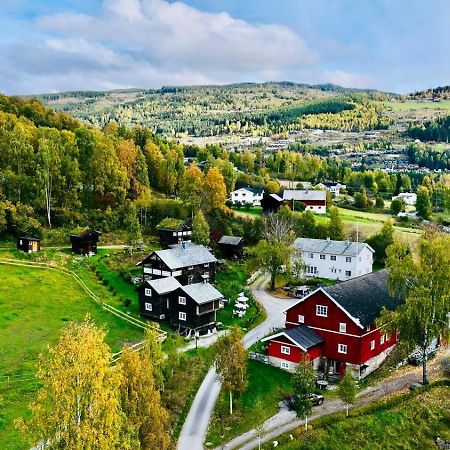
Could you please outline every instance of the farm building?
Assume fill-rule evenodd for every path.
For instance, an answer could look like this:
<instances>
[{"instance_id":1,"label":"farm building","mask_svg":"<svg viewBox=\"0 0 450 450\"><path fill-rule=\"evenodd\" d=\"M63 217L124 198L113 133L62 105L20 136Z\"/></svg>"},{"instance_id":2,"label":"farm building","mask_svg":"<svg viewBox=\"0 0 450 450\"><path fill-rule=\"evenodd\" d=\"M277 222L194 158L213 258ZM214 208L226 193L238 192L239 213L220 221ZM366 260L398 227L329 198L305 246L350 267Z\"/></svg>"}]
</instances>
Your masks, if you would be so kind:
<instances>
[{"instance_id":1,"label":"farm building","mask_svg":"<svg viewBox=\"0 0 450 450\"><path fill-rule=\"evenodd\" d=\"M279 196L276 194L272 194L268 192L265 192L261 201L261 205L265 214L277 212L283 203L283 199Z\"/></svg>"},{"instance_id":2,"label":"farm building","mask_svg":"<svg viewBox=\"0 0 450 450\"><path fill-rule=\"evenodd\" d=\"M379 366L398 340L398 333L385 334L375 322L384 307L392 311L403 302L399 297L391 297L387 282L388 271L383 270L349 280L333 286L319 288L300 300L286 311L286 330L263 339L268 345L268 354L270 363L292 372L302 357L309 359L316 369L326 375L335 376L342 376L347 369L351 369L357 379L365 377Z\"/></svg>"},{"instance_id":3,"label":"farm building","mask_svg":"<svg viewBox=\"0 0 450 450\"><path fill-rule=\"evenodd\" d=\"M31 253L40 251L40 239L38 238L21 236L17 238L17 249L28 253Z\"/></svg>"},{"instance_id":4,"label":"farm building","mask_svg":"<svg viewBox=\"0 0 450 450\"><path fill-rule=\"evenodd\" d=\"M305 210L309 210L317 214L326 214L326 209L327 205L326 200L326 190L294 190L288 189L283 192L283 201L287 203L291 208L293 210L295 210L295 202L300 202L305 204L306 206Z\"/></svg>"},{"instance_id":5,"label":"farm building","mask_svg":"<svg viewBox=\"0 0 450 450\"><path fill-rule=\"evenodd\" d=\"M163 248L167 248L173 245L179 244L183 242L190 242L191 239L192 229L191 225L186 221L177 219L169 218L165 218L157 225L158 233L159 231L160 245Z\"/></svg>"},{"instance_id":6,"label":"farm building","mask_svg":"<svg viewBox=\"0 0 450 450\"><path fill-rule=\"evenodd\" d=\"M223 255L228 258L242 258L244 252L243 248L244 244L244 240L243 237L233 236L222 236L220 240L218 241L218 245Z\"/></svg>"},{"instance_id":7,"label":"farm building","mask_svg":"<svg viewBox=\"0 0 450 450\"><path fill-rule=\"evenodd\" d=\"M97 254L97 245L101 232L93 230L88 229L83 232L79 234L74 234L70 235L70 240L72 247L72 252L78 254L86 255L93 254Z\"/></svg>"}]
</instances>

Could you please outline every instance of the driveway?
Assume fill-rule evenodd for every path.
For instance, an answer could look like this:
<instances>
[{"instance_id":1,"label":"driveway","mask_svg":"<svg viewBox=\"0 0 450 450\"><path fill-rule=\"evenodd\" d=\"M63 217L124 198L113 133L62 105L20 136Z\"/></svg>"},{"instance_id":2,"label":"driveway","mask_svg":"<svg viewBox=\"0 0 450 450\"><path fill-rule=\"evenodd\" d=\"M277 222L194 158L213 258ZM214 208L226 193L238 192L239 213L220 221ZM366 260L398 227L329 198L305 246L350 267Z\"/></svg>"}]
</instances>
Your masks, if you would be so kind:
<instances>
[{"instance_id":1,"label":"driveway","mask_svg":"<svg viewBox=\"0 0 450 450\"><path fill-rule=\"evenodd\" d=\"M214 367L211 367L199 389L195 397L180 434L177 447L178 450L201 450L206 437L208 426L213 410L221 389L221 385ZM284 311L290 306L298 300L294 299L281 299L273 296L264 289L268 282L268 278L264 277L256 282L251 288L256 300L260 303L267 313L267 319L244 335L243 342L247 349L260 339L270 333L275 328L284 327L285 317Z\"/></svg>"}]
</instances>

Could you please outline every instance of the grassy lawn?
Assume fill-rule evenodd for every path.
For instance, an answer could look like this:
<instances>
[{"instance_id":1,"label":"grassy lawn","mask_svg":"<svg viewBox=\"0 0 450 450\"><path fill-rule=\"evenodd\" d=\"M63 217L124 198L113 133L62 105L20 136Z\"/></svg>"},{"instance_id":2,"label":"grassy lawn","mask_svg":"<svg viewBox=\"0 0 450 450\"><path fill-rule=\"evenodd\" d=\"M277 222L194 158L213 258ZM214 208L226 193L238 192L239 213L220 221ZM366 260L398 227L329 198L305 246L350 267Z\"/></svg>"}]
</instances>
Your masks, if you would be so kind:
<instances>
[{"instance_id":1,"label":"grassy lawn","mask_svg":"<svg viewBox=\"0 0 450 450\"><path fill-rule=\"evenodd\" d=\"M211 442L216 446L226 442L239 435L251 429L255 426L255 421L253 407L256 401L260 400L264 407L265 415L265 419L269 418L278 411L278 402L288 395L292 393L291 375L287 372L275 367L257 361L249 360L248 365L248 388L234 403L234 409L232 417L229 414L229 393L222 390L215 408L213 416L210 424L206 441Z\"/></svg>"},{"instance_id":2,"label":"grassy lawn","mask_svg":"<svg viewBox=\"0 0 450 450\"><path fill-rule=\"evenodd\" d=\"M261 207L233 207L231 208L237 216L245 217L254 216L262 216L263 211Z\"/></svg>"},{"instance_id":3,"label":"grassy lawn","mask_svg":"<svg viewBox=\"0 0 450 450\"><path fill-rule=\"evenodd\" d=\"M70 320L83 320L87 313L99 325L108 329L107 340L113 351L118 351L125 342L136 342L142 338L142 332L137 328L105 311L91 299L71 277L52 270L0 265L0 340L1 344L0 357L0 393L4 401L2 411L4 422L0 429L0 448L4 450L21 449L25 447L13 425L13 420L25 413L29 402L34 398L37 386L34 376L38 354L57 342L61 328Z\"/></svg>"},{"instance_id":4,"label":"grassy lawn","mask_svg":"<svg viewBox=\"0 0 450 450\"><path fill-rule=\"evenodd\" d=\"M381 103L393 111L408 111L422 109L431 109L435 110L439 109L446 110L450 110L450 100L445 100L438 102L425 102L410 100L412 101L398 102L400 101L384 102L377 102Z\"/></svg>"},{"instance_id":5,"label":"grassy lawn","mask_svg":"<svg viewBox=\"0 0 450 450\"><path fill-rule=\"evenodd\" d=\"M305 433L303 426L278 438L280 444L277 448L284 450L295 450L306 449L310 450L329 449L345 450L354 449L429 449L436 448L436 438L450 439L450 397L449 393L450 385L444 386L430 386L429 390L401 395L387 400L382 400L366 407L351 412L349 418L345 419L344 413L332 415L321 421L311 423L311 430ZM270 442L263 446L264 449L274 448ZM294 440L289 439L289 433L293 436Z\"/></svg>"}]
</instances>

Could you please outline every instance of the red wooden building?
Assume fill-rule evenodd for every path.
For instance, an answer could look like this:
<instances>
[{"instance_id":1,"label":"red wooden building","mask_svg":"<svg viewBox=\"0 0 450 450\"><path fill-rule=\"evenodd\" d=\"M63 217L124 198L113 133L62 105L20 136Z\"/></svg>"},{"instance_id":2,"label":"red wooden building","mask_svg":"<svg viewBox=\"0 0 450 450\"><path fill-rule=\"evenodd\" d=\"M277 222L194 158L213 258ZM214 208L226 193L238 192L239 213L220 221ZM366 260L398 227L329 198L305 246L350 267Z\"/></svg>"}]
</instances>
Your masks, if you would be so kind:
<instances>
[{"instance_id":1,"label":"red wooden building","mask_svg":"<svg viewBox=\"0 0 450 450\"><path fill-rule=\"evenodd\" d=\"M348 366L353 371L356 378L362 378L378 367L398 340L397 332L389 337L375 323L383 307L393 311L401 302L400 297L391 297L387 283L387 271L383 270L355 278L333 286L319 288L299 301L286 311L286 331L267 337L262 341L268 341L268 356L271 363L288 370L294 370L297 363L305 356L320 372L342 376Z\"/></svg>"}]
</instances>

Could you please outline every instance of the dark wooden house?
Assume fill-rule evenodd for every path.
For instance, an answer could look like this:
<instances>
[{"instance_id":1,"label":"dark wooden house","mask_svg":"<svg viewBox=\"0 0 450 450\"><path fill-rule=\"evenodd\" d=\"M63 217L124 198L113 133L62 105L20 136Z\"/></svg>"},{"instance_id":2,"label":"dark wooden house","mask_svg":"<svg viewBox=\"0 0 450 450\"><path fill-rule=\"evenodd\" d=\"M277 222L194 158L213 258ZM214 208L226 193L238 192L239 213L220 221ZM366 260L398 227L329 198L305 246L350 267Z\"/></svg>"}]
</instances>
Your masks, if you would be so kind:
<instances>
[{"instance_id":1,"label":"dark wooden house","mask_svg":"<svg viewBox=\"0 0 450 450\"><path fill-rule=\"evenodd\" d=\"M220 306L220 300L224 297L215 287L208 283L196 283L185 286L181 286L170 295L170 304L169 311L171 324L181 332L188 334L194 332L201 334L213 329L216 323L216 313Z\"/></svg>"},{"instance_id":2,"label":"dark wooden house","mask_svg":"<svg viewBox=\"0 0 450 450\"><path fill-rule=\"evenodd\" d=\"M244 252L243 248L244 244L244 238L236 236L222 236L220 240L218 241L218 245L223 255L227 258L231 258L238 259L243 257Z\"/></svg>"},{"instance_id":3,"label":"dark wooden house","mask_svg":"<svg viewBox=\"0 0 450 450\"><path fill-rule=\"evenodd\" d=\"M276 194L272 194L268 192L264 192L263 197L261 201L261 206L263 210L263 213L267 213L266 214L270 213L277 212L283 203L283 199L279 196Z\"/></svg>"},{"instance_id":4,"label":"dark wooden house","mask_svg":"<svg viewBox=\"0 0 450 450\"><path fill-rule=\"evenodd\" d=\"M38 238L21 236L17 238L17 249L28 253L36 252L40 251L40 239Z\"/></svg>"},{"instance_id":5,"label":"dark wooden house","mask_svg":"<svg viewBox=\"0 0 450 450\"><path fill-rule=\"evenodd\" d=\"M137 264L143 268L143 280L170 277L176 278L180 284L185 285L201 282L214 282L215 276L215 266L217 262L216 258L212 255L206 247L191 243L182 243L167 249L155 251Z\"/></svg>"},{"instance_id":6,"label":"dark wooden house","mask_svg":"<svg viewBox=\"0 0 450 450\"><path fill-rule=\"evenodd\" d=\"M140 309L140 314L155 320L163 320L168 319L169 303L170 295L182 285L173 277L168 277L151 280L147 280L138 288L138 292Z\"/></svg>"},{"instance_id":7,"label":"dark wooden house","mask_svg":"<svg viewBox=\"0 0 450 450\"><path fill-rule=\"evenodd\" d=\"M183 242L190 242L191 240L192 228L189 222L181 220L170 218L166 218L157 225L158 230L160 239L160 246L163 248L168 248L172 245L179 244Z\"/></svg>"},{"instance_id":8,"label":"dark wooden house","mask_svg":"<svg viewBox=\"0 0 450 450\"><path fill-rule=\"evenodd\" d=\"M93 230L88 229L83 232L79 234L74 234L70 235L70 240L72 247L72 252L77 254L88 255L92 253L97 254L97 245L101 232Z\"/></svg>"}]
</instances>

